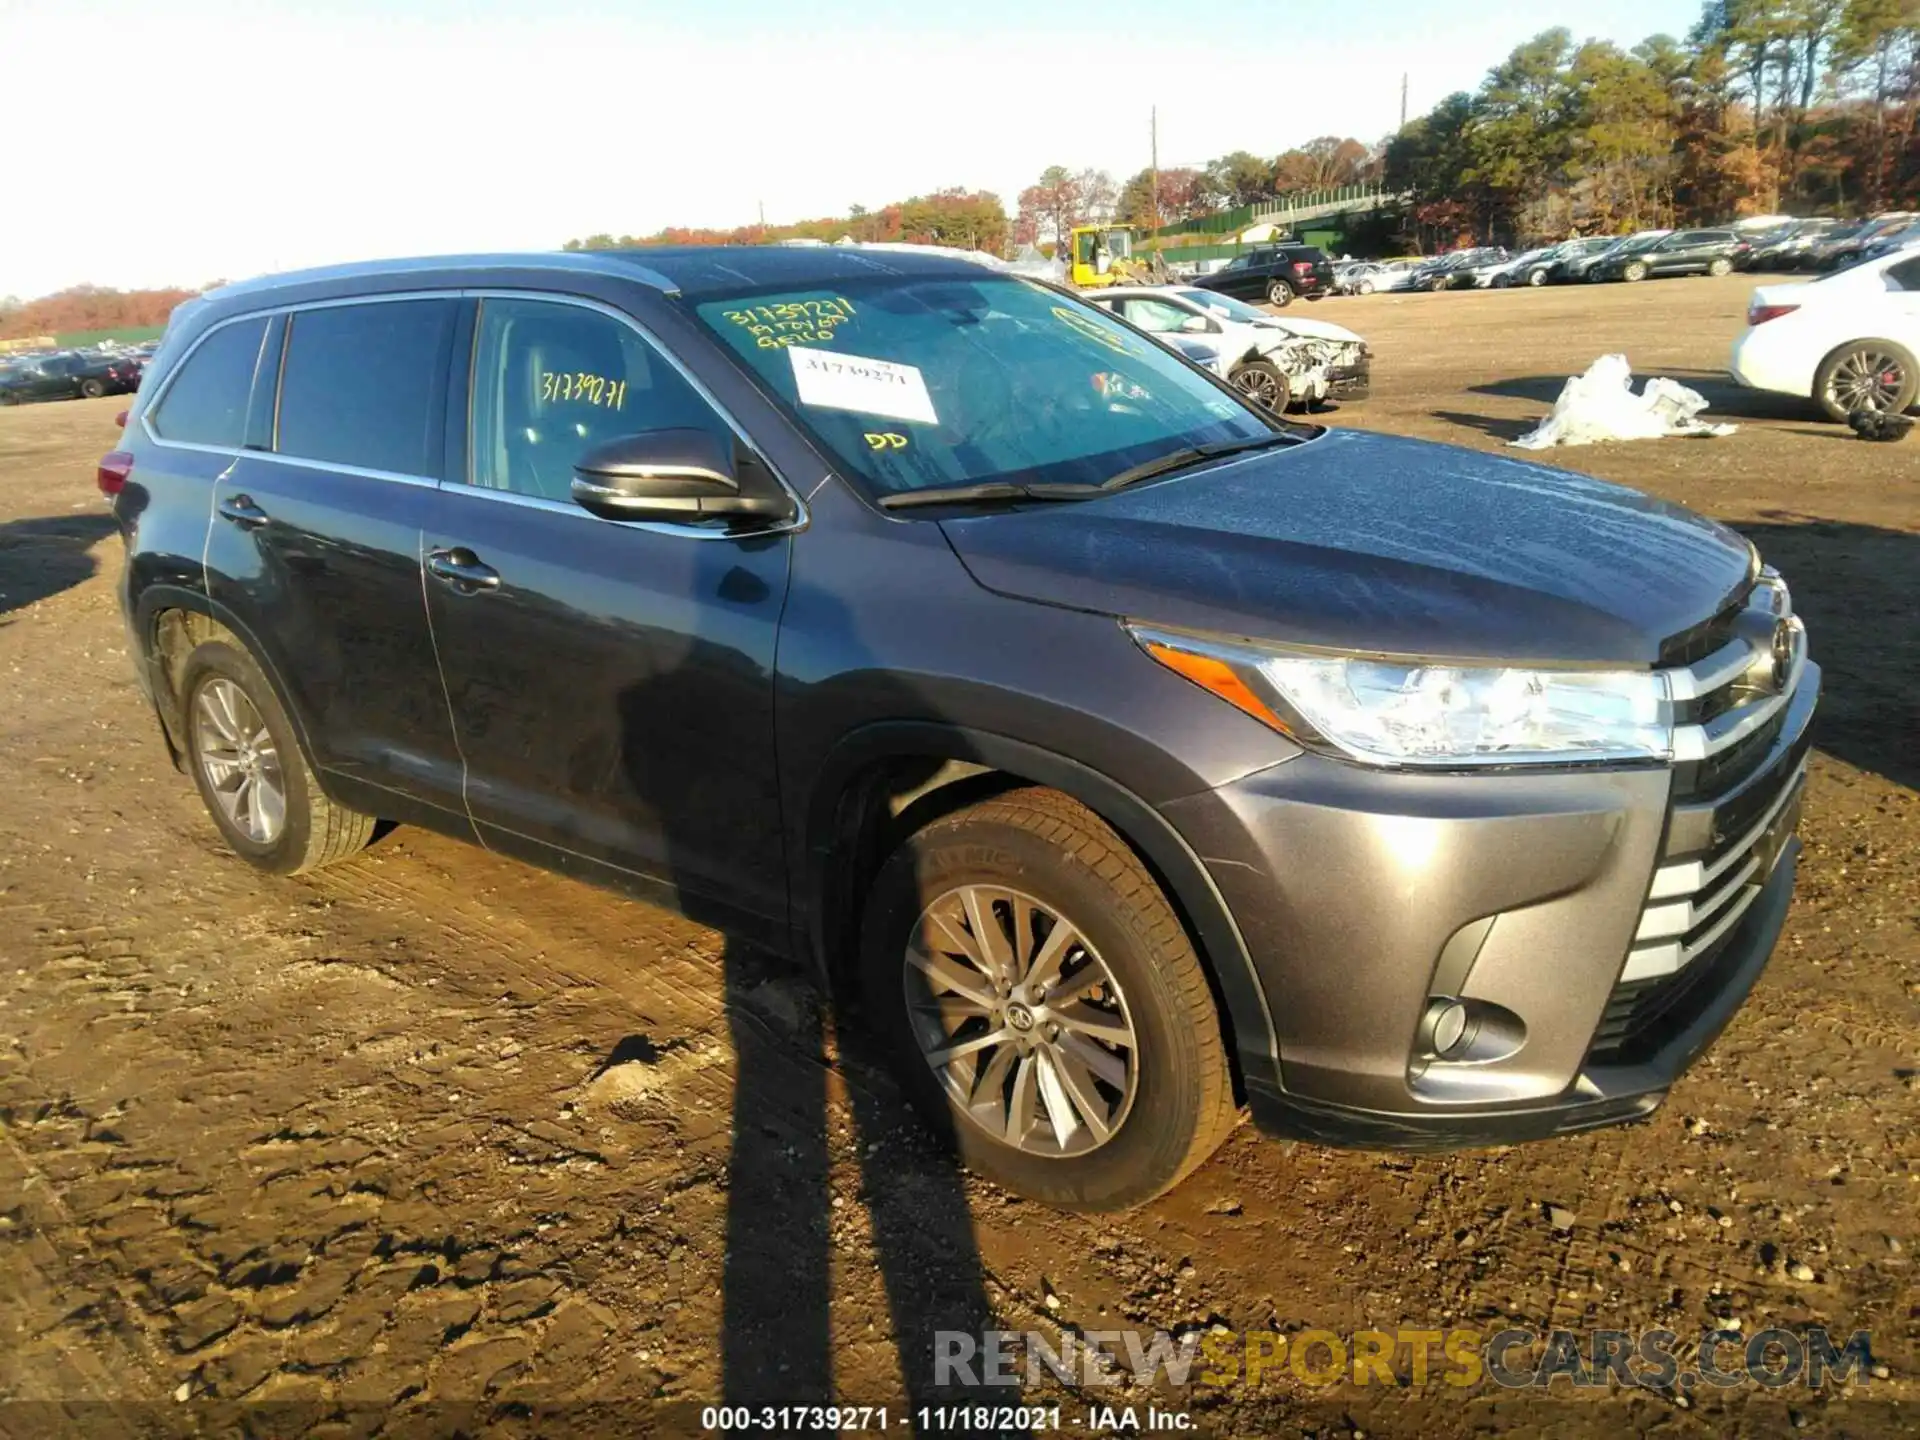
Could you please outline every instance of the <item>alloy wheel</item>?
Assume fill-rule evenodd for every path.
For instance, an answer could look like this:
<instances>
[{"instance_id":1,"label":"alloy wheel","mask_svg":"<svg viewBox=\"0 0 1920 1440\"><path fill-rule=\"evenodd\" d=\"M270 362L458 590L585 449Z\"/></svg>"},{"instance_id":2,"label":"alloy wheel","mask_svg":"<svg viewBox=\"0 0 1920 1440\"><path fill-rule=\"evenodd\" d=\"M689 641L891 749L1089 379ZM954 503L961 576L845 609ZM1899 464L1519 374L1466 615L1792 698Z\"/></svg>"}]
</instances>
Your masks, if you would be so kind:
<instances>
[{"instance_id":1,"label":"alloy wheel","mask_svg":"<svg viewBox=\"0 0 1920 1440\"><path fill-rule=\"evenodd\" d=\"M193 719L194 751L209 788L233 829L256 845L271 845L277 840L286 822L286 781L275 742L256 706L236 682L217 676L201 687L196 698Z\"/></svg>"},{"instance_id":2,"label":"alloy wheel","mask_svg":"<svg viewBox=\"0 0 1920 1440\"><path fill-rule=\"evenodd\" d=\"M1285 403L1281 388L1274 374L1262 368L1248 367L1235 372L1231 380L1236 388L1270 410L1279 411Z\"/></svg>"},{"instance_id":3,"label":"alloy wheel","mask_svg":"<svg viewBox=\"0 0 1920 1440\"><path fill-rule=\"evenodd\" d=\"M1872 347L1862 347L1848 353L1836 366L1828 382L1828 396L1836 406L1848 413L1859 410L1890 411L1896 408L1906 380L1901 362L1893 356Z\"/></svg>"},{"instance_id":4,"label":"alloy wheel","mask_svg":"<svg viewBox=\"0 0 1920 1440\"><path fill-rule=\"evenodd\" d=\"M1128 1117L1138 1087L1138 1042L1125 997L1107 965L1077 926L1040 900L1004 887L971 883L943 892L924 910L909 937L903 971L909 1020L920 1052L961 1114L990 1137L1028 1154L1064 1158L1089 1153L1113 1138Z\"/></svg>"}]
</instances>

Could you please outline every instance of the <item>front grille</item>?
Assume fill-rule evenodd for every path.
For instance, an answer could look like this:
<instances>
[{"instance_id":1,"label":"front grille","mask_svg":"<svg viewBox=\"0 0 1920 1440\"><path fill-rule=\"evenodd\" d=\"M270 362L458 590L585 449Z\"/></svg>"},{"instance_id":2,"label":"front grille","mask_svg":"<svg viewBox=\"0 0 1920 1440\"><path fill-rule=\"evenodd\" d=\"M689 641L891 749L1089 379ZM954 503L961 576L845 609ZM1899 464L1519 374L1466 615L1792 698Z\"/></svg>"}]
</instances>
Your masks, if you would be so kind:
<instances>
[{"instance_id":1,"label":"front grille","mask_svg":"<svg viewBox=\"0 0 1920 1440\"><path fill-rule=\"evenodd\" d=\"M1797 823L1809 742L1804 727L1790 746L1781 746L1805 669L1805 634L1789 614L1784 588L1769 574L1757 584L1742 606L1668 642L1671 654L1690 657L1667 671L1678 714L1673 798L1664 848L1620 976L1592 1043L1590 1059L1597 1063L1629 1063L1657 1050L1692 1021L1744 955L1743 919L1762 892Z\"/></svg>"}]
</instances>

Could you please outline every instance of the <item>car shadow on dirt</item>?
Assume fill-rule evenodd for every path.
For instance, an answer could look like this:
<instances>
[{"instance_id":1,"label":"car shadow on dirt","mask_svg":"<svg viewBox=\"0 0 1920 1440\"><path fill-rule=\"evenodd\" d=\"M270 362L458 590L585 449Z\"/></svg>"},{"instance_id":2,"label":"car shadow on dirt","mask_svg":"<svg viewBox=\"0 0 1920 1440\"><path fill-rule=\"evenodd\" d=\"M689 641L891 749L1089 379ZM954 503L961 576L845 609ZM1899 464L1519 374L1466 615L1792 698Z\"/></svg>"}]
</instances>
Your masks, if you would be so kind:
<instances>
[{"instance_id":1,"label":"car shadow on dirt","mask_svg":"<svg viewBox=\"0 0 1920 1440\"><path fill-rule=\"evenodd\" d=\"M37 517L0 523L0 616L27 607L91 579L98 567L90 548L115 529L115 521L108 515L83 513L64 516Z\"/></svg>"},{"instance_id":2,"label":"car shadow on dirt","mask_svg":"<svg viewBox=\"0 0 1920 1440\"><path fill-rule=\"evenodd\" d=\"M1796 612L1807 622L1811 655L1824 667L1824 687L1814 737L1817 747L1863 770L1870 770L1908 789L1920 789L1920 751L1915 748L1914 716L1920 713L1920 636L1912 620L1920 611L1920 534L1770 509L1763 523L1740 523L1735 527L1756 544L1764 558L1787 578Z\"/></svg>"}]
</instances>

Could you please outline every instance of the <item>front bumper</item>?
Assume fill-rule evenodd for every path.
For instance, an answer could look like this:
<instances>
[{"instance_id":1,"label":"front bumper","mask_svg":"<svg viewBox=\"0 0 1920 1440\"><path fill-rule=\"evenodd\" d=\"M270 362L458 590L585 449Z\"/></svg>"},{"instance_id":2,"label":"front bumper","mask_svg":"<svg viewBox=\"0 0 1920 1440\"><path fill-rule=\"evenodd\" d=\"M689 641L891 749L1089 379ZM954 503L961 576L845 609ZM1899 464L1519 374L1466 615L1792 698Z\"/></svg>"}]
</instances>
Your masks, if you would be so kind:
<instances>
[{"instance_id":1,"label":"front bumper","mask_svg":"<svg viewBox=\"0 0 1920 1440\"><path fill-rule=\"evenodd\" d=\"M1371 364L1370 359L1363 359L1352 365L1330 367L1328 371L1328 398L1336 401L1349 400L1363 400L1369 397Z\"/></svg>"},{"instance_id":2,"label":"front bumper","mask_svg":"<svg viewBox=\"0 0 1920 1440\"><path fill-rule=\"evenodd\" d=\"M1268 1074L1246 1067L1246 1096L1257 1123L1270 1133L1365 1148L1428 1149L1507 1143L1626 1121L1648 1114L1739 1008L1772 954L1792 896L1798 849L1793 832L1819 672L1811 663L1765 758L1738 786L1706 803L1673 799L1676 772L1663 768L1435 776L1376 771L1309 754L1163 808L1207 864L1242 933L1274 1018L1279 1063ZM1651 975L1654 935L1676 902L1654 903L1655 877L1682 871L1736 830L1755 860L1739 897L1738 921L1707 936L1708 920L1671 950L1673 969ZM1471 1006L1478 1029L1458 1059L1425 1057L1422 1020L1437 997L1455 997Z\"/></svg>"}]
</instances>

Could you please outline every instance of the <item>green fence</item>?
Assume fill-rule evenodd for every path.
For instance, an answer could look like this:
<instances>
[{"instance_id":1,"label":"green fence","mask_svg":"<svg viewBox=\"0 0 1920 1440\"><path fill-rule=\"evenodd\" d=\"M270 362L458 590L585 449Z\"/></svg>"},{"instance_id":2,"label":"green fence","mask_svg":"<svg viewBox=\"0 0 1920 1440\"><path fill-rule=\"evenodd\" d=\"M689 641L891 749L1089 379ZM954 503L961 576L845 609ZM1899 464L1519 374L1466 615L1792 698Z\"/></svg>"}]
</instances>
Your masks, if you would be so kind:
<instances>
[{"instance_id":1,"label":"green fence","mask_svg":"<svg viewBox=\"0 0 1920 1440\"><path fill-rule=\"evenodd\" d=\"M1379 203L1388 198L1382 186L1375 183L1287 192L1221 212L1191 217L1163 225L1150 234L1160 237L1227 233L1244 229L1264 219L1278 218L1288 212L1308 211L1319 207Z\"/></svg>"},{"instance_id":2,"label":"green fence","mask_svg":"<svg viewBox=\"0 0 1920 1440\"><path fill-rule=\"evenodd\" d=\"M164 332L165 326L128 326L89 331L57 333L56 339L60 348L85 348L109 340L128 345L140 344L150 340L158 340Z\"/></svg>"}]
</instances>

